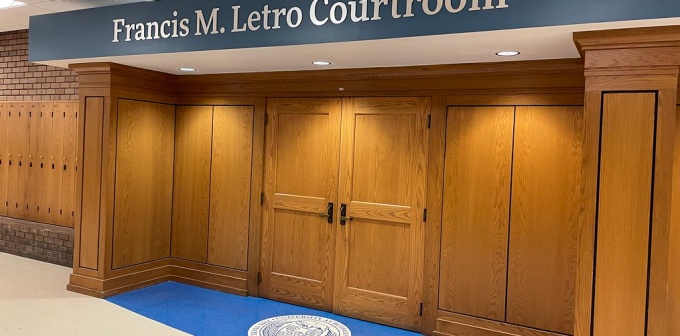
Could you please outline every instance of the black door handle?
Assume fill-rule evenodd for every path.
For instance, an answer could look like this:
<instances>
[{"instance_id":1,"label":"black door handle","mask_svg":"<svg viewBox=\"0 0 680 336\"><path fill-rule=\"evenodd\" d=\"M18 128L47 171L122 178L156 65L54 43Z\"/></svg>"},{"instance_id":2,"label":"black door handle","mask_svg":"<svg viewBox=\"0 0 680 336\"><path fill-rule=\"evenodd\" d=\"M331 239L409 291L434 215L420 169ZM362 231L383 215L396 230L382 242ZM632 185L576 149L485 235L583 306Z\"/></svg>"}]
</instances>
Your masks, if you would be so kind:
<instances>
[{"instance_id":1,"label":"black door handle","mask_svg":"<svg viewBox=\"0 0 680 336\"><path fill-rule=\"evenodd\" d=\"M349 221L353 220L353 218L347 216L347 205L345 204L341 204L340 211L340 224L344 226L349 219Z\"/></svg>"}]
</instances>

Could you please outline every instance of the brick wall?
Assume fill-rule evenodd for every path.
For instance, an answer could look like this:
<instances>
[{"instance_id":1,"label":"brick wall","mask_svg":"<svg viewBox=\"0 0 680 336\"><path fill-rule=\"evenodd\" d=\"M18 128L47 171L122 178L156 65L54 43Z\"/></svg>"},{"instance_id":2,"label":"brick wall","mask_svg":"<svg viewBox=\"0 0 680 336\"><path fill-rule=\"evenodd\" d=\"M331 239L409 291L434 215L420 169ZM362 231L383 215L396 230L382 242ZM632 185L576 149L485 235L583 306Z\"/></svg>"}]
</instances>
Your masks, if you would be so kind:
<instances>
[{"instance_id":1,"label":"brick wall","mask_svg":"<svg viewBox=\"0 0 680 336\"><path fill-rule=\"evenodd\" d=\"M56 100L78 100L78 86L76 74L71 70L35 64L28 62L28 30L7 32L0 32L0 101L24 101L31 100L35 101Z\"/></svg>"},{"instance_id":2,"label":"brick wall","mask_svg":"<svg viewBox=\"0 0 680 336\"><path fill-rule=\"evenodd\" d=\"M47 262L68 267L73 267L73 261L74 231L71 229L19 220L0 217L0 252L7 253L28 258Z\"/></svg>"}]
</instances>

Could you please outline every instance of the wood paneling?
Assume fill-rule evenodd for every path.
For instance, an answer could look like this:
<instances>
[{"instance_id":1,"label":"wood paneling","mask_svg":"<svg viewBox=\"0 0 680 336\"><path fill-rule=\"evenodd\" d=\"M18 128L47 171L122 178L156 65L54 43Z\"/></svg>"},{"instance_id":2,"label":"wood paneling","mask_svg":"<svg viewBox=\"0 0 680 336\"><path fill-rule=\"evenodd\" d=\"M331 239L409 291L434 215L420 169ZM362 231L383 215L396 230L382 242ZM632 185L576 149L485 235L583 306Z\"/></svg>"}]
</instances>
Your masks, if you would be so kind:
<instances>
[{"instance_id":1,"label":"wood paneling","mask_svg":"<svg viewBox=\"0 0 680 336\"><path fill-rule=\"evenodd\" d=\"M112 268L119 268L169 257L170 253L170 239L172 207L173 155L175 110L174 106L120 99L118 103L118 122L115 203L113 227L113 253Z\"/></svg>"},{"instance_id":2,"label":"wood paneling","mask_svg":"<svg viewBox=\"0 0 680 336\"><path fill-rule=\"evenodd\" d=\"M7 196L9 180L8 175L9 166L8 159L9 137L8 139L9 117L8 115L9 111L9 103L0 103L0 216L6 216L8 209L8 200Z\"/></svg>"},{"instance_id":3,"label":"wood paneling","mask_svg":"<svg viewBox=\"0 0 680 336\"><path fill-rule=\"evenodd\" d=\"M354 218L337 226L337 248L334 312L413 330L420 330L420 304L422 299L424 242L423 211L425 206L427 154L427 115L430 109L430 98L351 98L345 100L343 106L343 121L340 165L339 202L347 205L347 216Z\"/></svg>"},{"instance_id":4,"label":"wood paneling","mask_svg":"<svg viewBox=\"0 0 680 336\"><path fill-rule=\"evenodd\" d=\"M269 123L266 130L265 191L262 250L262 279L261 294L266 297L329 310L333 308L333 279L335 231L333 225L328 224L328 218L319 216L327 212L326 205L333 202L337 213L339 206L336 201L337 194L340 133L340 110L341 104L339 99L273 99L268 102Z\"/></svg>"},{"instance_id":5,"label":"wood paneling","mask_svg":"<svg viewBox=\"0 0 680 336\"><path fill-rule=\"evenodd\" d=\"M26 218L28 215L29 206L27 202L29 199L29 176L28 159L30 148L30 119L29 115L30 103L15 103L16 121L16 136L15 140L16 148L16 163L18 172L17 179L17 184L14 215L17 218ZM58 217L52 222L60 223ZM56 187L60 189L60 182ZM54 142L61 144L61 141Z\"/></svg>"},{"instance_id":6,"label":"wood paneling","mask_svg":"<svg viewBox=\"0 0 680 336\"><path fill-rule=\"evenodd\" d=\"M50 188L53 195L51 199L51 204L48 210L51 222L61 224L63 211L61 207L62 199L62 167L64 147L63 141L53 141L51 144L51 151L48 159L50 175ZM52 116L52 139L63 139L65 132L64 133L65 120L64 115L65 113L63 104L55 103L53 107Z\"/></svg>"},{"instance_id":7,"label":"wood paneling","mask_svg":"<svg viewBox=\"0 0 680 336\"><path fill-rule=\"evenodd\" d=\"M206 262L208 253L208 234L210 198L210 180L211 158L213 123L213 106L181 106L177 108L176 125L176 130L173 202L172 243L172 257L202 262Z\"/></svg>"},{"instance_id":8,"label":"wood paneling","mask_svg":"<svg viewBox=\"0 0 680 336\"><path fill-rule=\"evenodd\" d=\"M558 336L563 335L546 331L519 326L478 318L445 312L440 312L436 322L438 331L442 333L434 335L460 336Z\"/></svg>"},{"instance_id":9,"label":"wood paneling","mask_svg":"<svg viewBox=\"0 0 680 336\"><path fill-rule=\"evenodd\" d=\"M248 106L240 107L219 106L214 109L212 158L210 200L210 223L208 235L208 263L242 270L246 270L248 266L248 247L250 212L253 152L253 123L254 119L253 108Z\"/></svg>"},{"instance_id":10,"label":"wood paneling","mask_svg":"<svg viewBox=\"0 0 680 336\"><path fill-rule=\"evenodd\" d=\"M572 335L573 329L578 232L580 215L582 209L583 107L517 107L513 167L509 261L507 322L520 325Z\"/></svg>"},{"instance_id":11,"label":"wood paneling","mask_svg":"<svg viewBox=\"0 0 680 336\"><path fill-rule=\"evenodd\" d=\"M463 107L449 109L447 125L446 160L444 187L439 309L497 320L505 320L505 308L510 190L514 118L514 107Z\"/></svg>"},{"instance_id":12,"label":"wood paneling","mask_svg":"<svg viewBox=\"0 0 680 336\"><path fill-rule=\"evenodd\" d=\"M646 303L648 280L652 178L654 153L656 97L655 93L611 93L604 95L602 118L600 187L597 228L593 336L620 335L640 336L646 334Z\"/></svg>"},{"instance_id":13,"label":"wood paneling","mask_svg":"<svg viewBox=\"0 0 680 336\"><path fill-rule=\"evenodd\" d=\"M676 318L680 315L680 267L676 267L680 261L680 107L677 107L676 118L674 159L673 170L672 201L670 241L669 266L669 295L667 317L668 315L667 334L671 335L680 329L680 319Z\"/></svg>"},{"instance_id":14,"label":"wood paneling","mask_svg":"<svg viewBox=\"0 0 680 336\"><path fill-rule=\"evenodd\" d=\"M29 132L30 132L29 151L26 164L28 167L28 198L27 203L28 207L26 216L23 218L36 221L39 217L40 193L35 191L40 190L41 174L44 170L40 169L39 165L34 164L39 162L39 157L41 152L42 136L40 132L42 119L39 114L40 110L40 104L35 103L31 103L29 117L30 121Z\"/></svg>"},{"instance_id":15,"label":"wood paneling","mask_svg":"<svg viewBox=\"0 0 680 336\"><path fill-rule=\"evenodd\" d=\"M63 158L61 170L62 174L62 190L61 205L62 211L61 222L63 226L74 227L75 219L75 181L76 175L77 125L77 119L78 107L77 103L63 103L64 112Z\"/></svg>"},{"instance_id":16,"label":"wood paneling","mask_svg":"<svg viewBox=\"0 0 680 336\"><path fill-rule=\"evenodd\" d=\"M84 103L84 109L79 129L83 136L79 138L79 147L82 151L82 178L82 184L78 186L80 196L80 213L79 235L80 239L78 243L79 249L79 266L98 271L101 196L102 172L102 155L104 107L104 98L98 97L87 97Z\"/></svg>"}]
</instances>

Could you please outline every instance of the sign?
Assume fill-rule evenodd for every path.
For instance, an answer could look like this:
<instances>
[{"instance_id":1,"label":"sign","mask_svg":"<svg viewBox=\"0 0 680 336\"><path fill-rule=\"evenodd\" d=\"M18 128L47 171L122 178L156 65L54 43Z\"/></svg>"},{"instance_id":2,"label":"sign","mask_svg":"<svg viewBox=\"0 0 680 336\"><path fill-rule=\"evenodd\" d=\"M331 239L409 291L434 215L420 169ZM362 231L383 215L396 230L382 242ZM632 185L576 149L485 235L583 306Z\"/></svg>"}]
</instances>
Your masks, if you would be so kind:
<instances>
[{"instance_id":1,"label":"sign","mask_svg":"<svg viewBox=\"0 0 680 336\"><path fill-rule=\"evenodd\" d=\"M342 42L537 27L573 24L675 17L680 17L680 1L676 0L247 0L166 0L158 2L145 2L30 17L29 60L36 61L229 49Z\"/></svg>"}]
</instances>

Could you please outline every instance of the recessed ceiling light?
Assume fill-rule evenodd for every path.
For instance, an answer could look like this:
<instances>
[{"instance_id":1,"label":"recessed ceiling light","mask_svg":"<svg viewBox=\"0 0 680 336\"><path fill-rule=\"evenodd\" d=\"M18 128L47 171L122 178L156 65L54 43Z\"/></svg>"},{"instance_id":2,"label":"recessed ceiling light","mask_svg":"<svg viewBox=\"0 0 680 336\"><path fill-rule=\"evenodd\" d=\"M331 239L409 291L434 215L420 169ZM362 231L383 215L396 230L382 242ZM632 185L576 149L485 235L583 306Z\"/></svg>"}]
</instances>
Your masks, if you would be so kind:
<instances>
[{"instance_id":1,"label":"recessed ceiling light","mask_svg":"<svg viewBox=\"0 0 680 336\"><path fill-rule=\"evenodd\" d=\"M326 66L331 65L331 62L327 61L313 61L312 64L319 66Z\"/></svg>"},{"instance_id":2,"label":"recessed ceiling light","mask_svg":"<svg viewBox=\"0 0 680 336\"><path fill-rule=\"evenodd\" d=\"M0 0L0 9L4 9L23 6L27 5L24 2L12 0Z\"/></svg>"},{"instance_id":3,"label":"recessed ceiling light","mask_svg":"<svg viewBox=\"0 0 680 336\"><path fill-rule=\"evenodd\" d=\"M194 72L197 70L194 68L184 67L180 67L179 69L180 71L189 72Z\"/></svg>"},{"instance_id":4,"label":"recessed ceiling light","mask_svg":"<svg viewBox=\"0 0 680 336\"><path fill-rule=\"evenodd\" d=\"M497 54L495 55L499 56L515 56L520 55L520 52L518 51L503 51L495 53Z\"/></svg>"}]
</instances>

